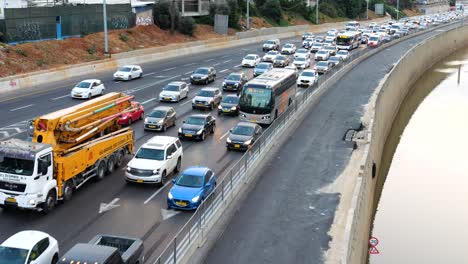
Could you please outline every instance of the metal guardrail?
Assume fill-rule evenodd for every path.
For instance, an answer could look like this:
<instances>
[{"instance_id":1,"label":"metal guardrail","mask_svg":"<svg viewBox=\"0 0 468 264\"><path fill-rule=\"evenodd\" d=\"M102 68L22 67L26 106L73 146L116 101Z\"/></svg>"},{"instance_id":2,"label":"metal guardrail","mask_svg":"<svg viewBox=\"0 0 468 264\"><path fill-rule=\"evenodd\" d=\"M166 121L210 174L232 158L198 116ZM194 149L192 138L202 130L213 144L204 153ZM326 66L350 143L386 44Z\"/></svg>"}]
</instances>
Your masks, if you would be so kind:
<instances>
[{"instance_id":1,"label":"metal guardrail","mask_svg":"<svg viewBox=\"0 0 468 264\"><path fill-rule=\"evenodd\" d=\"M332 78L335 74L348 64L373 48L367 48L350 53L347 61L334 67L327 73L321 76L315 84L308 88L301 94L297 95L291 106L284 112L269 126L248 151L224 174L218 179L221 179L212 193L205 199L187 222L163 251L153 264L161 264L176 263L189 251L190 247L196 242L198 246L202 245L207 233L217 220L213 216L223 210L234 199L244 183L249 181L252 176L247 171L258 161L264 158L266 152L263 152L281 133L287 126L289 120L296 115L295 113L303 110L311 98L325 82ZM410 35L415 33L424 30L415 30Z\"/></svg>"}]
</instances>

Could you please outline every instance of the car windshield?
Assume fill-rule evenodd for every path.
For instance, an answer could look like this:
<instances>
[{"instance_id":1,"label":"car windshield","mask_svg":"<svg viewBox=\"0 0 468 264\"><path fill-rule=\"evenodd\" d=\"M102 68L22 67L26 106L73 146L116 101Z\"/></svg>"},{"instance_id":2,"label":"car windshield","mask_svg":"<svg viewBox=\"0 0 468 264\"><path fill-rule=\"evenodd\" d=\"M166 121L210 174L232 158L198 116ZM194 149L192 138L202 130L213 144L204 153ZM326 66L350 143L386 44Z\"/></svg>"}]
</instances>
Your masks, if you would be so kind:
<instances>
[{"instance_id":1,"label":"car windshield","mask_svg":"<svg viewBox=\"0 0 468 264\"><path fill-rule=\"evenodd\" d=\"M176 184L176 185L186 187L198 188L202 186L203 182L203 177L199 176L192 175L188 174L183 174L177 179Z\"/></svg>"},{"instance_id":2,"label":"car windshield","mask_svg":"<svg viewBox=\"0 0 468 264\"><path fill-rule=\"evenodd\" d=\"M271 51L266 54L268 55L275 55L279 54L275 51Z\"/></svg>"},{"instance_id":3,"label":"car windshield","mask_svg":"<svg viewBox=\"0 0 468 264\"><path fill-rule=\"evenodd\" d=\"M186 124L197 125L204 125L205 121L205 118L203 117L190 117L186 120Z\"/></svg>"},{"instance_id":4,"label":"car windshield","mask_svg":"<svg viewBox=\"0 0 468 264\"><path fill-rule=\"evenodd\" d=\"M131 68L129 67L121 67L119 70L119 71L124 72L130 72L131 70Z\"/></svg>"},{"instance_id":5,"label":"car windshield","mask_svg":"<svg viewBox=\"0 0 468 264\"><path fill-rule=\"evenodd\" d=\"M296 53L307 53L308 51L303 49L299 49L299 51L298 49Z\"/></svg>"},{"instance_id":6,"label":"car windshield","mask_svg":"<svg viewBox=\"0 0 468 264\"><path fill-rule=\"evenodd\" d=\"M324 51L318 51L317 54L322 55L326 54L328 52Z\"/></svg>"},{"instance_id":7,"label":"car windshield","mask_svg":"<svg viewBox=\"0 0 468 264\"><path fill-rule=\"evenodd\" d=\"M253 56L247 56L243 59L249 60L253 60L256 58Z\"/></svg>"},{"instance_id":8,"label":"car windshield","mask_svg":"<svg viewBox=\"0 0 468 264\"><path fill-rule=\"evenodd\" d=\"M294 60L301 62L306 61L306 58L300 57L299 57Z\"/></svg>"},{"instance_id":9,"label":"car windshield","mask_svg":"<svg viewBox=\"0 0 468 264\"><path fill-rule=\"evenodd\" d=\"M328 63L324 61L321 61L317 63L317 66L326 66L327 68L328 64Z\"/></svg>"},{"instance_id":10,"label":"car windshield","mask_svg":"<svg viewBox=\"0 0 468 264\"><path fill-rule=\"evenodd\" d=\"M275 41L270 41L272 40L268 41L267 40L266 44L275 44Z\"/></svg>"},{"instance_id":11,"label":"car windshield","mask_svg":"<svg viewBox=\"0 0 468 264\"><path fill-rule=\"evenodd\" d=\"M1 157L1 155L4 153L0 153L0 167L0 172L16 174L19 175L30 176L33 174L34 168L34 160L25 159L10 157Z\"/></svg>"},{"instance_id":12,"label":"car windshield","mask_svg":"<svg viewBox=\"0 0 468 264\"><path fill-rule=\"evenodd\" d=\"M179 86L177 85L173 85L170 84L166 85L163 89L163 90L168 91L179 91Z\"/></svg>"},{"instance_id":13,"label":"car windshield","mask_svg":"<svg viewBox=\"0 0 468 264\"><path fill-rule=\"evenodd\" d=\"M378 39L378 37L370 37L370 39L368 40L373 41L377 41Z\"/></svg>"},{"instance_id":14,"label":"car windshield","mask_svg":"<svg viewBox=\"0 0 468 264\"><path fill-rule=\"evenodd\" d=\"M135 156L135 158L139 159L158 160L164 160L164 150L159 149L141 148L140 148Z\"/></svg>"},{"instance_id":15,"label":"car windshield","mask_svg":"<svg viewBox=\"0 0 468 264\"><path fill-rule=\"evenodd\" d=\"M345 51L342 50L337 53L337 54L341 55L345 55L349 54Z\"/></svg>"},{"instance_id":16,"label":"car windshield","mask_svg":"<svg viewBox=\"0 0 468 264\"><path fill-rule=\"evenodd\" d=\"M225 79L227 80L236 81L240 81L241 79L241 75L236 74L232 74L230 75Z\"/></svg>"},{"instance_id":17,"label":"car windshield","mask_svg":"<svg viewBox=\"0 0 468 264\"><path fill-rule=\"evenodd\" d=\"M223 103L236 104L239 102L239 98L236 96L228 96L224 97L222 101Z\"/></svg>"},{"instance_id":18,"label":"car windshield","mask_svg":"<svg viewBox=\"0 0 468 264\"><path fill-rule=\"evenodd\" d=\"M287 44L283 47L286 48L292 48L292 44Z\"/></svg>"},{"instance_id":19,"label":"car windshield","mask_svg":"<svg viewBox=\"0 0 468 264\"><path fill-rule=\"evenodd\" d=\"M194 73L197 74L208 74L209 70L208 72L208 69L204 68L198 68L200 69L196 69Z\"/></svg>"},{"instance_id":20,"label":"car windshield","mask_svg":"<svg viewBox=\"0 0 468 264\"><path fill-rule=\"evenodd\" d=\"M197 95L197 96L204 97L214 97L214 92L212 91L204 90L200 90Z\"/></svg>"},{"instance_id":21,"label":"car windshield","mask_svg":"<svg viewBox=\"0 0 468 264\"><path fill-rule=\"evenodd\" d=\"M153 110L149 115L149 117L158 118L164 118L166 115L166 111L160 110Z\"/></svg>"},{"instance_id":22,"label":"car windshield","mask_svg":"<svg viewBox=\"0 0 468 264\"><path fill-rule=\"evenodd\" d=\"M302 72L301 76L308 77L313 77L315 76L315 72L305 71L303 72Z\"/></svg>"},{"instance_id":23,"label":"car windshield","mask_svg":"<svg viewBox=\"0 0 468 264\"><path fill-rule=\"evenodd\" d=\"M318 44L314 44L313 47L318 47L319 48L323 46L319 44Z\"/></svg>"},{"instance_id":24,"label":"car windshield","mask_svg":"<svg viewBox=\"0 0 468 264\"><path fill-rule=\"evenodd\" d=\"M278 56L277 55L276 60L285 60L286 57L284 56Z\"/></svg>"},{"instance_id":25,"label":"car windshield","mask_svg":"<svg viewBox=\"0 0 468 264\"><path fill-rule=\"evenodd\" d=\"M330 61L339 61L339 58L337 57L332 57L331 56Z\"/></svg>"},{"instance_id":26,"label":"car windshield","mask_svg":"<svg viewBox=\"0 0 468 264\"><path fill-rule=\"evenodd\" d=\"M89 88L91 84L92 83L86 82L81 82L77 85L75 86L78 88Z\"/></svg>"},{"instance_id":27,"label":"car windshield","mask_svg":"<svg viewBox=\"0 0 468 264\"><path fill-rule=\"evenodd\" d=\"M26 263L26 260L28 256L29 251L25 249L14 248L10 247L0 246L0 263L3 264L22 264Z\"/></svg>"},{"instance_id":28,"label":"car windshield","mask_svg":"<svg viewBox=\"0 0 468 264\"><path fill-rule=\"evenodd\" d=\"M234 128L231 133L235 135L250 136L252 136L253 135L255 130L254 127L249 126L245 126L239 125Z\"/></svg>"}]
</instances>

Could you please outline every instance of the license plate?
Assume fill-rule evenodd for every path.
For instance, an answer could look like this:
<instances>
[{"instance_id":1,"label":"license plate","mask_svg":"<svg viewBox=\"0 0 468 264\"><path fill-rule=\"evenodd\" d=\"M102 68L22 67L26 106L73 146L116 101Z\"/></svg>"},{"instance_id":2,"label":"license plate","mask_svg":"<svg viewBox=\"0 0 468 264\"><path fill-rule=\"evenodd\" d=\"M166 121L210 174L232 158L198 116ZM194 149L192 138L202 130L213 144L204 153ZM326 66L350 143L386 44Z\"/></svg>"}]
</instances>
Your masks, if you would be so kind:
<instances>
[{"instance_id":1,"label":"license plate","mask_svg":"<svg viewBox=\"0 0 468 264\"><path fill-rule=\"evenodd\" d=\"M75 97L81 97L81 95L75 95Z\"/></svg>"},{"instance_id":2,"label":"license plate","mask_svg":"<svg viewBox=\"0 0 468 264\"><path fill-rule=\"evenodd\" d=\"M185 134L186 137L192 137L194 135L190 134Z\"/></svg>"},{"instance_id":3,"label":"license plate","mask_svg":"<svg viewBox=\"0 0 468 264\"><path fill-rule=\"evenodd\" d=\"M16 199L12 197L8 197L8 199L7 197L5 201L8 202L13 203L17 203L17 200Z\"/></svg>"},{"instance_id":4,"label":"license plate","mask_svg":"<svg viewBox=\"0 0 468 264\"><path fill-rule=\"evenodd\" d=\"M234 147L236 148L240 148L240 144L235 144Z\"/></svg>"},{"instance_id":5,"label":"license plate","mask_svg":"<svg viewBox=\"0 0 468 264\"><path fill-rule=\"evenodd\" d=\"M204 106L204 104L197 104L197 106Z\"/></svg>"},{"instance_id":6,"label":"license plate","mask_svg":"<svg viewBox=\"0 0 468 264\"><path fill-rule=\"evenodd\" d=\"M187 202L178 201L177 200L176 205L183 207L187 206Z\"/></svg>"},{"instance_id":7,"label":"license plate","mask_svg":"<svg viewBox=\"0 0 468 264\"><path fill-rule=\"evenodd\" d=\"M257 120L256 119L252 119L249 121L253 122L257 122Z\"/></svg>"},{"instance_id":8,"label":"license plate","mask_svg":"<svg viewBox=\"0 0 468 264\"><path fill-rule=\"evenodd\" d=\"M164 98L164 100L169 101L173 100L170 98Z\"/></svg>"},{"instance_id":9,"label":"license plate","mask_svg":"<svg viewBox=\"0 0 468 264\"><path fill-rule=\"evenodd\" d=\"M234 87L231 85L227 85L228 90L229 89L232 89Z\"/></svg>"},{"instance_id":10,"label":"license plate","mask_svg":"<svg viewBox=\"0 0 468 264\"><path fill-rule=\"evenodd\" d=\"M230 110L226 109L224 109L223 112L230 112Z\"/></svg>"},{"instance_id":11,"label":"license plate","mask_svg":"<svg viewBox=\"0 0 468 264\"><path fill-rule=\"evenodd\" d=\"M156 128L156 126L152 125L147 126L150 128Z\"/></svg>"},{"instance_id":12,"label":"license plate","mask_svg":"<svg viewBox=\"0 0 468 264\"><path fill-rule=\"evenodd\" d=\"M137 182L138 183L142 183L145 182L141 179L138 179Z\"/></svg>"}]
</instances>

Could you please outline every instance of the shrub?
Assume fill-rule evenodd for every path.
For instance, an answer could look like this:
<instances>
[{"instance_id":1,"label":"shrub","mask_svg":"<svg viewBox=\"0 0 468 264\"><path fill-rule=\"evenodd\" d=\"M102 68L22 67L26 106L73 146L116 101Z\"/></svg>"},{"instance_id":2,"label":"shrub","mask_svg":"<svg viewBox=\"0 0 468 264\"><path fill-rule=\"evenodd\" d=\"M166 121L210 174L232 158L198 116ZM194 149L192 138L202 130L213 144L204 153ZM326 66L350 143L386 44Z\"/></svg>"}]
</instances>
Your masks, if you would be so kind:
<instances>
[{"instance_id":1,"label":"shrub","mask_svg":"<svg viewBox=\"0 0 468 264\"><path fill-rule=\"evenodd\" d=\"M170 10L171 8L171 2L170 2L166 0L160 0L162 1L157 1L153 9L154 22L162 29L170 29L171 27L171 14ZM179 15L177 7L175 7L175 25L177 28L179 17Z\"/></svg>"},{"instance_id":2,"label":"shrub","mask_svg":"<svg viewBox=\"0 0 468 264\"><path fill-rule=\"evenodd\" d=\"M37 66L39 66L40 67L46 64L46 61L44 59L40 59L36 62Z\"/></svg>"},{"instance_id":3,"label":"shrub","mask_svg":"<svg viewBox=\"0 0 468 264\"><path fill-rule=\"evenodd\" d=\"M87 52L91 55L95 54L96 52L96 44L93 43L87 50Z\"/></svg>"},{"instance_id":4,"label":"shrub","mask_svg":"<svg viewBox=\"0 0 468 264\"><path fill-rule=\"evenodd\" d=\"M195 22L198 24L200 24L213 25L214 21L213 22L213 17L209 15L205 16L195 17Z\"/></svg>"},{"instance_id":5,"label":"shrub","mask_svg":"<svg viewBox=\"0 0 468 264\"><path fill-rule=\"evenodd\" d=\"M182 17L179 21L178 30L183 34L192 36L194 32L196 26L195 21L192 17Z\"/></svg>"},{"instance_id":6,"label":"shrub","mask_svg":"<svg viewBox=\"0 0 468 264\"><path fill-rule=\"evenodd\" d=\"M27 57L28 56L26 52L27 51L25 51L21 49L18 48L16 49L15 50L16 53L25 57Z\"/></svg>"},{"instance_id":7,"label":"shrub","mask_svg":"<svg viewBox=\"0 0 468 264\"><path fill-rule=\"evenodd\" d=\"M259 9L262 14L266 17L271 19L277 23L279 24L281 21L282 16L281 7L279 0L266 0L266 1Z\"/></svg>"},{"instance_id":8,"label":"shrub","mask_svg":"<svg viewBox=\"0 0 468 264\"><path fill-rule=\"evenodd\" d=\"M129 39L130 38L126 35L122 33L119 34L119 39L124 42L127 42Z\"/></svg>"}]
</instances>

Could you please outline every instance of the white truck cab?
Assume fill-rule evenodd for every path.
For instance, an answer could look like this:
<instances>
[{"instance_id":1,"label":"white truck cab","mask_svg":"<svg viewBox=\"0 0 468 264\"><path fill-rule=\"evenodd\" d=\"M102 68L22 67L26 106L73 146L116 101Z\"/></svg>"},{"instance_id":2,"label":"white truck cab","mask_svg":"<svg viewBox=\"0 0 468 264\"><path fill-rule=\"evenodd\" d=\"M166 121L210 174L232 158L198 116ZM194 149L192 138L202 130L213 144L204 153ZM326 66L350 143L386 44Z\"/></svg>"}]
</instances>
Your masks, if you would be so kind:
<instances>
[{"instance_id":1,"label":"white truck cab","mask_svg":"<svg viewBox=\"0 0 468 264\"><path fill-rule=\"evenodd\" d=\"M54 264L58 262L59 247L56 239L46 233L39 231L28 230L19 232L9 238L0 245L0 263L42 264Z\"/></svg>"},{"instance_id":2,"label":"white truck cab","mask_svg":"<svg viewBox=\"0 0 468 264\"><path fill-rule=\"evenodd\" d=\"M132 160L128 163L126 171L126 178L127 182L142 183L150 183L154 184L157 183L164 185L168 177L171 173L180 171L183 154L183 150L182 145L179 139L175 137L163 136L155 136L141 146L136 153Z\"/></svg>"},{"instance_id":3,"label":"white truck cab","mask_svg":"<svg viewBox=\"0 0 468 264\"><path fill-rule=\"evenodd\" d=\"M11 139L0 143L0 207L18 207L28 209L40 209L48 203L56 203L57 184L53 174L53 163L52 146L48 144L35 143L23 141L16 139Z\"/></svg>"}]
</instances>

